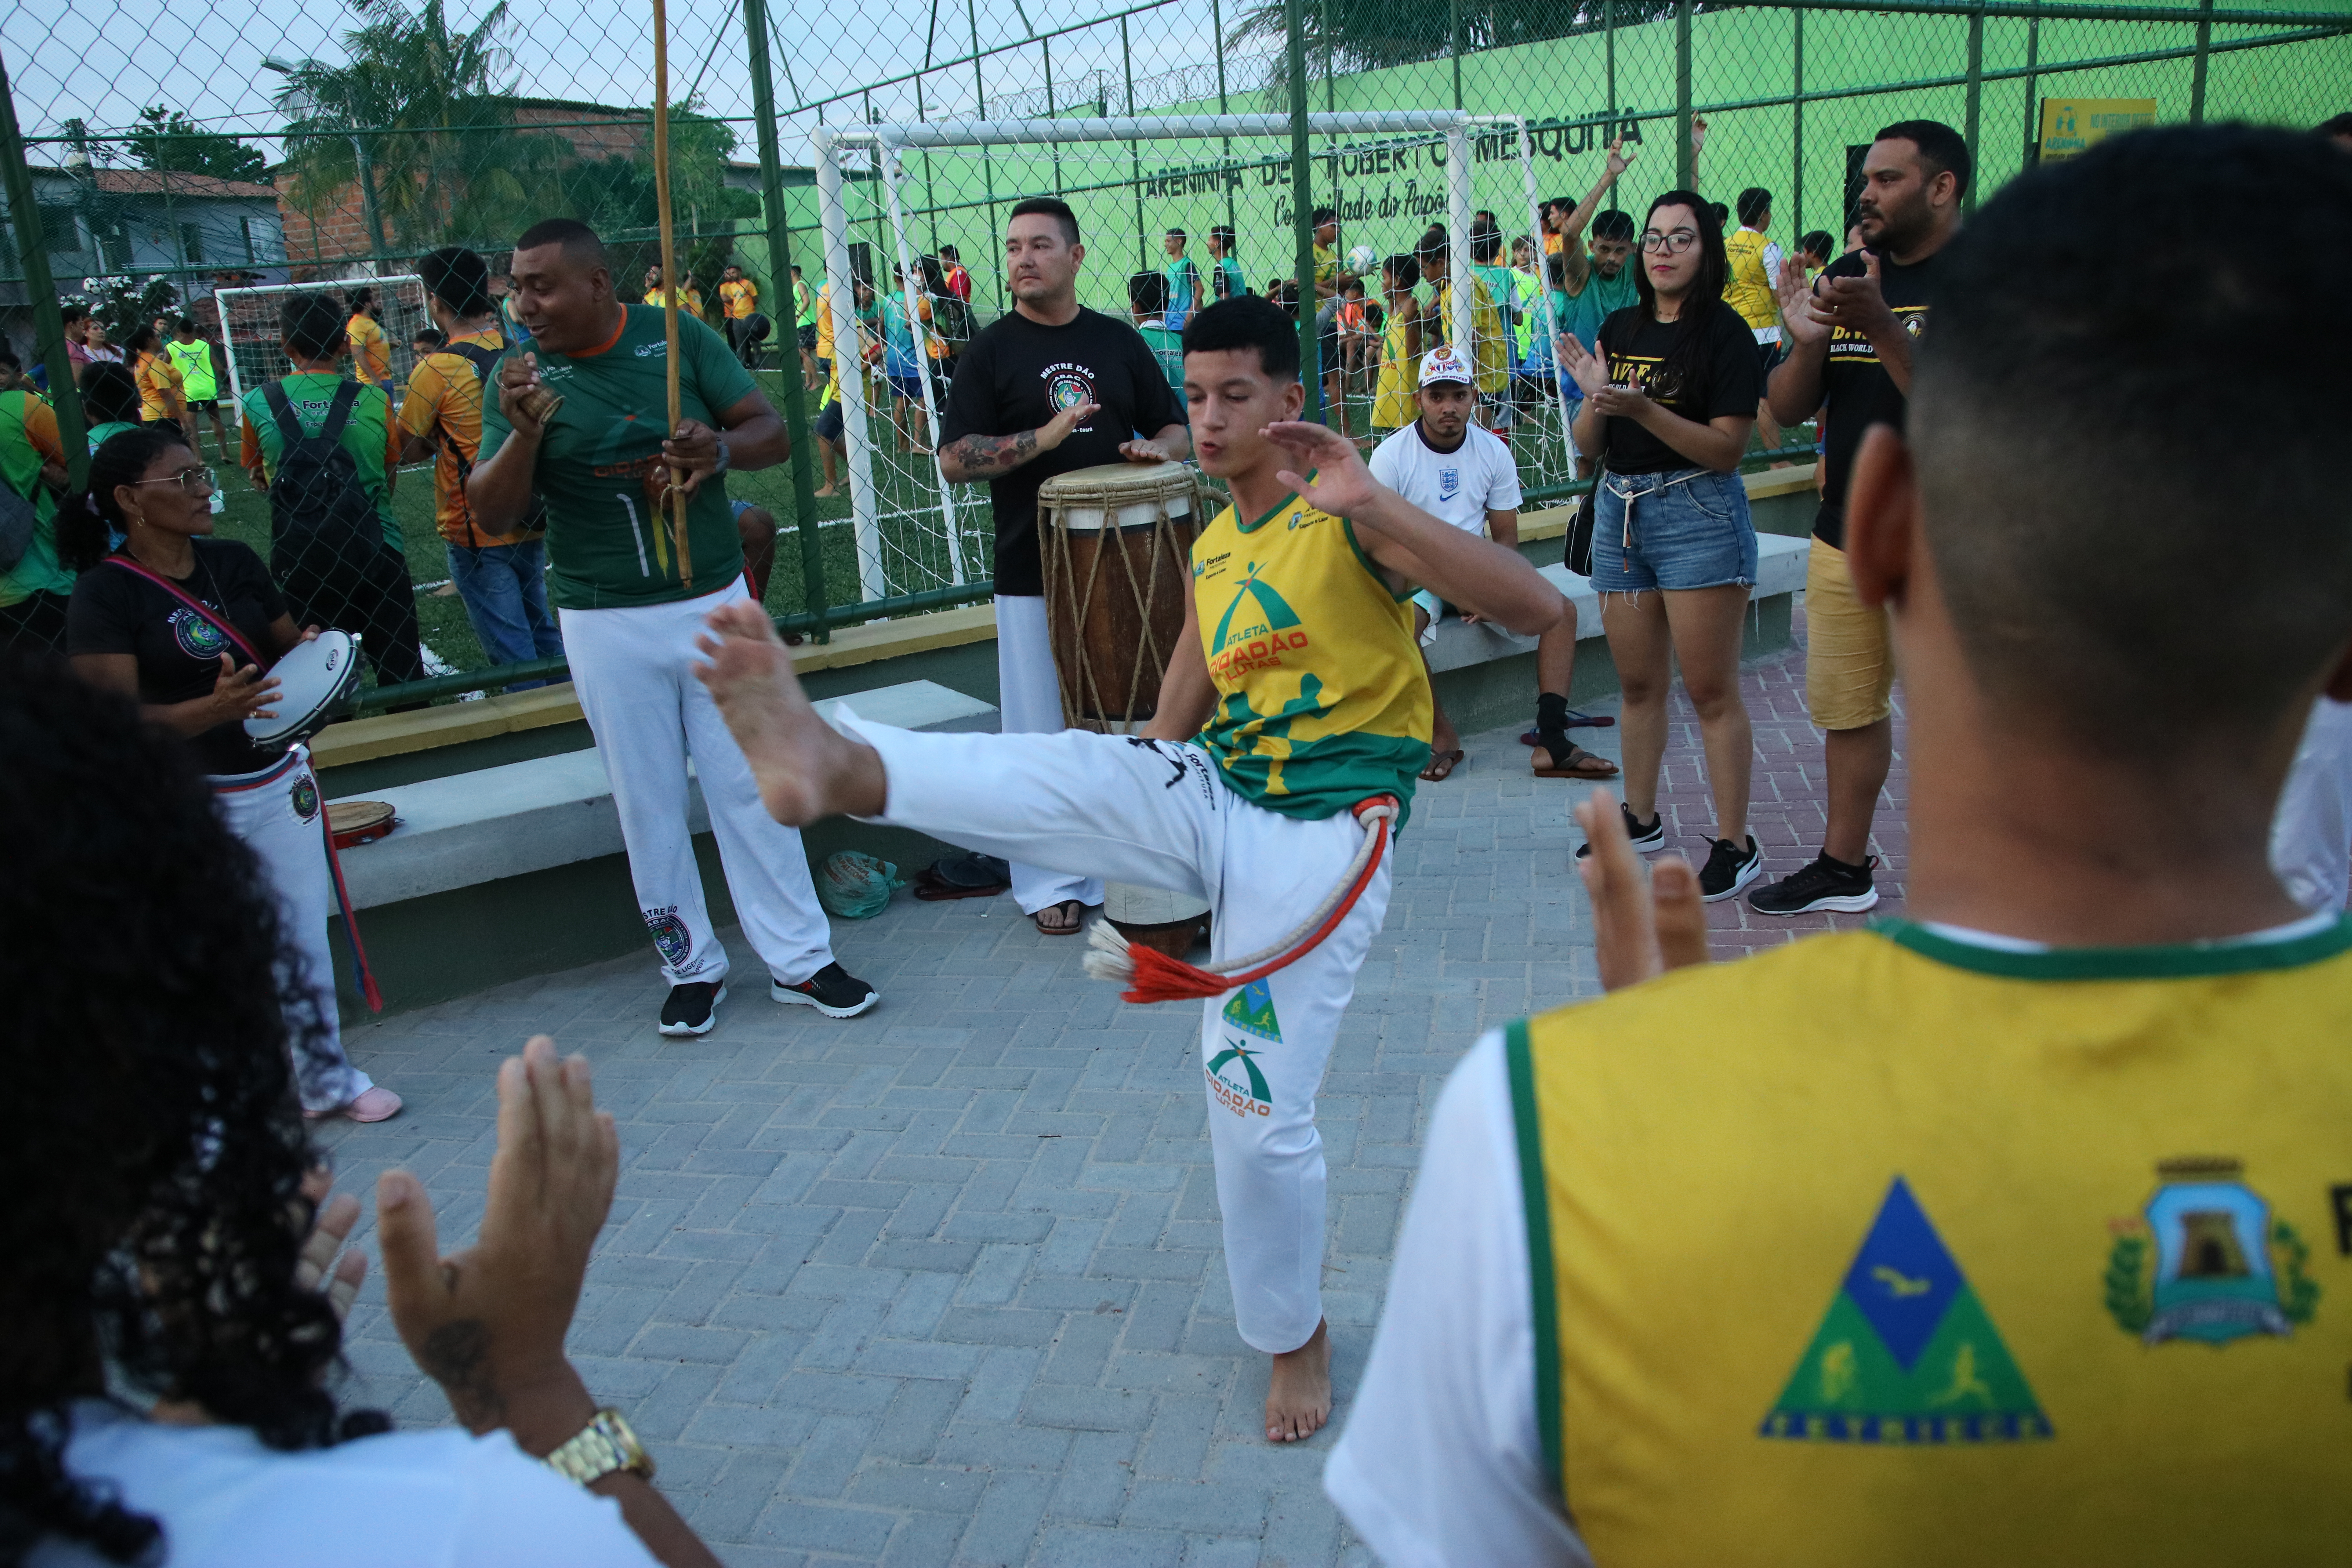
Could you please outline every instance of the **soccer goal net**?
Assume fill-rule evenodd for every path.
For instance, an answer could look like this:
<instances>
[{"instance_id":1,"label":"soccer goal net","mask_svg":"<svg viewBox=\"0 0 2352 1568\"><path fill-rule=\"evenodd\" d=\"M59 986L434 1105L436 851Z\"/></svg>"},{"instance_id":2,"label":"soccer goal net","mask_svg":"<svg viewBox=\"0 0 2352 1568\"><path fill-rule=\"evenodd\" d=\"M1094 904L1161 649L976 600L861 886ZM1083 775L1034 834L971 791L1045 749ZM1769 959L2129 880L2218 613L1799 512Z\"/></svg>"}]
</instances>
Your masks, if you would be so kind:
<instances>
[{"instance_id":1,"label":"soccer goal net","mask_svg":"<svg viewBox=\"0 0 2352 1568\"><path fill-rule=\"evenodd\" d=\"M373 290L373 315L381 331L390 382L404 385L416 360L413 341L420 330L431 327L423 283L415 274L393 276L219 289L215 296L221 315L232 400L264 382L288 374L292 368L283 348L281 319L287 300L302 295L331 294L347 317L352 313L352 303L360 289Z\"/></svg>"},{"instance_id":2,"label":"soccer goal net","mask_svg":"<svg viewBox=\"0 0 2352 1568\"><path fill-rule=\"evenodd\" d=\"M824 246L824 315L835 353L819 425L847 486L863 599L873 601L987 579L992 573L993 523L985 486L949 482L937 458L941 418L963 349L1013 303L1003 268L1004 226L1012 206L1027 196L1057 195L1075 209L1087 251L1077 278L1080 304L1137 327L1181 397L1181 330L1187 316L1236 289L1272 296L1317 318L1318 352L1303 372L1317 380L1328 423L1370 445L1414 418L1410 356L1449 344L1477 368L1480 423L1508 440L1528 489L1574 479L1564 392L1551 347L1558 310L1537 208L1530 143L1519 121L1420 111L1310 114L1309 219L1328 208L1338 233L1320 231L1312 280L1297 285L1292 121L1283 115L1161 115L1127 119L930 121L819 127L812 138Z\"/></svg>"}]
</instances>

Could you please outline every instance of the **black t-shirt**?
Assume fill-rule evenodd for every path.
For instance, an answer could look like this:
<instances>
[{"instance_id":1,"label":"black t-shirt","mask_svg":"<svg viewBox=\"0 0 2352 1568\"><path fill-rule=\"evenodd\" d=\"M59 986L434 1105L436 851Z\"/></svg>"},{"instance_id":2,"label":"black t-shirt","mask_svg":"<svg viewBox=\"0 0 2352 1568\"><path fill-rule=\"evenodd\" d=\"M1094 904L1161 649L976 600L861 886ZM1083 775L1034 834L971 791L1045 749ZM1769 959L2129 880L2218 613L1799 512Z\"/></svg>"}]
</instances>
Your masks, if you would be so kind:
<instances>
[{"instance_id":1,"label":"black t-shirt","mask_svg":"<svg viewBox=\"0 0 2352 1568\"><path fill-rule=\"evenodd\" d=\"M1822 373L1827 424L1825 460L1828 465L1813 533L1834 548L1843 548L1845 495L1854 458L1869 426L1885 422L1902 429L1908 400L1895 386L1868 339L1847 328L1833 328ZM1905 267L1882 255L1878 258L1882 293L1892 311L1915 341L1926 328L1936 255ZM1839 258L1824 269L1821 279L1864 276L1864 255L1859 252Z\"/></svg>"},{"instance_id":2,"label":"black t-shirt","mask_svg":"<svg viewBox=\"0 0 2352 1568\"><path fill-rule=\"evenodd\" d=\"M1013 310L979 332L960 359L942 418L941 447L970 435L1007 436L1044 426L1061 410L1087 401L1100 405L1100 411L1056 447L989 482L996 529L995 590L1000 595L1039 595L1044 593L1036 526L1036 494L1044 480L1061 472L1121 461L1118 444L1186 421L1187 416L1151 350L1132 326L1082 306L1073 321L1058 327L1042 325Z\"/></svg>"},{"instance_id":3,"label":"black t-shirt","mask_svg":"<svg viewBox=\"0 0 2352 1568\"><path fill-rule=\"evenodd\" d=\"M1704 313L1663 324L1654 321L1640 303L1616 311L1604 321L1597 339L1612 384L1641 384L1652 398L1674 413L1701 425L1730 414L1753 417L1763 391L1762 373L1752 331L1733 308L1719 301ZM1612 417L1606 421L1605 447L1607 468L1623 474L1668 472L1699 466L1628 417Z\"/></svg>"},{"instance_id":4,"label":"black t-shirt","mask_svg":"<svg viewBox=\"0 0 2352 1568\"><path fill-rule=\"evenodd\" d=\"M254 662L219 628L158 585L121 567L102 563L79 576L67 613L68 652L73 655L131 654L136 658L140 698L145 703L165 706L206 696L215 688L224 652L241 668ZM254 647L267 651L270 645L269 626L289 611L259 557L243 542L194 539L194 564L188 577L176 583L181 591L226 620ZM229 721L192 738L201 764L210 773L249 773L270 765L282 752L255 745L238 721Z\"/></svg>"}]
</instances>

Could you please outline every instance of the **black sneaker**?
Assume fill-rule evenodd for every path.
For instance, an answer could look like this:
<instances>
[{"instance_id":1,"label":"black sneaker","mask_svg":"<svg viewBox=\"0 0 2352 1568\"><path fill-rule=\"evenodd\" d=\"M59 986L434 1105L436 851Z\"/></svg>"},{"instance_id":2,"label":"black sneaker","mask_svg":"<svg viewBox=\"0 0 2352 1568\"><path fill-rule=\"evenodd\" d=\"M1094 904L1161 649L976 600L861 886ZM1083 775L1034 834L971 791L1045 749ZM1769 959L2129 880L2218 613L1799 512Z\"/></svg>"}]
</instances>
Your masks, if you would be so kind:
<instances>
[{"instance_id":1,"label":"black sneaker","mask_svg":"<svg viewBox=\"0 0 2352 1568\"><path fill-rule=\"evenodd\" d=\"M667 1036L700 1036L708 1033L714 1026L716 1007L727 994L723 983L695 982L674 984L660 1013L659 1032Z\"/></svg>"},{"instance_id":2,"label":"black sneaker","mask_svg":"<svg viewBox=\"0 0 2352 1568\"><path fill-rule=\"evenodd\" d=\"M1759 912L1778 917L1815 911L1860 912L1872 909L1879 901L1872 876L1878 858L1870 856L1859 867L1838 861L1824 854L1788 877L1756 889L1748 895L1748 903Z\"/></svg>"},{"instance_id":3,"label":"black sneaker","mask_svg":"<svg viewBox=\"0 0 2352 1568\"><path fill-rule=\"evenodd\" d=\"M1654 816L1645 826L1634 816L1630 808L1621 802L1620 808L1633 850L1645 854L1662 848L1664 843L1662 813ZM1579 847L1574 857L1580 860L1590 856L1591 846L1588 843Z\"/></svg>"},{"instance_id":4,"label":"black sneaker","mask_svg":"<svg viewBox=\"0 0 2352 1568\"><path fill-rule=\"evenodd\" d=\"M1759 877L1763 869L1763 857L1752 836L1748 837L1745 850L1725 839L1714 839L1708 859L1699 875L1702 901L1710 903L1730 898Z\"/></svg>"},{"instance_id":5,"label":"black sneaker","mask_svg":"<svg viewBox=\"0 0 2352 1568\"><path fill-rule=\"evenodd\" d=\"M779 1003L811 1005L831 1018L848 1018L863 1013L878 1002L878 994L869 984L852 976L836 962L829 963L803 984L789 985L780 981L772 981L772 998Z\"/></svg>"}]
</instances>

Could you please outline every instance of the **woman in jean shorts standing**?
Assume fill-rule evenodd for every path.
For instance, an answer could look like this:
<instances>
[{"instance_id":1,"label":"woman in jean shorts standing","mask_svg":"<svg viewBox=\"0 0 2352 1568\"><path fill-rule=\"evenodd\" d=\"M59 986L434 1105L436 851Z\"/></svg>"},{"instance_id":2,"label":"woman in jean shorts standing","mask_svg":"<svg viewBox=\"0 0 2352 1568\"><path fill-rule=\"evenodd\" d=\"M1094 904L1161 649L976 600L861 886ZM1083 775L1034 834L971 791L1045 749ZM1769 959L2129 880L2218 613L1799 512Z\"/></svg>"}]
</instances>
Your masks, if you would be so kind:
<instances>
[{"instance_id":1,"label":"woman in jean shorts standing","mask_svg":"<svg viewBox=\"0 0 2352 1568\"><path fill-rule=\"evenodd\" d=\"M1757 541L1738 466L1748 444L1762 384L1752 332L1722 296L1727 264L1720 227L1707 204L1689 191L1671 191L1653 202L1641 242L1637 302L1604 321L1594 353L1565 335L1556 348L1585 397L1572 426L1579 451L1604 458L1596 494L1591 584L1602 597L1604 630L1623 686L1624 817L1637 849L1662 848L1666 834L1655 800L1667 731L1666 698L1674 660L1698 716L1717 817L1699 885L1707 902L1731 898L1761 873L1763 858L1748 829L1752 750L1750 722L1738 687L1743 615L1757 574Z\"/></svg>"}]
</instances>

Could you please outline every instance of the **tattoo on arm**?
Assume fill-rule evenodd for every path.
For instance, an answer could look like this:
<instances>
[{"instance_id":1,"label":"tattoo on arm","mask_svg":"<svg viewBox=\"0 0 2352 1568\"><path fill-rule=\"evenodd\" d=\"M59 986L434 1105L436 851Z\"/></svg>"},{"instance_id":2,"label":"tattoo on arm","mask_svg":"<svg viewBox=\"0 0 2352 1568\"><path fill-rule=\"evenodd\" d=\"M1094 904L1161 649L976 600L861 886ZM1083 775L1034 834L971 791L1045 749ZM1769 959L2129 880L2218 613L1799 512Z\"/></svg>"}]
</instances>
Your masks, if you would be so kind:
<instances>
[{"instance_id":1,"label":"tattoo on arm","mask_svg":"<svg viewBox=\"0 0 2352 1568\"><path fill-rule=\"evenodd\" d=\"M953 460L969 479L980 479L1000 476L1034 458L1037 452L1037 431L1028 430L1006 437L967 436L949 445L943 455Z\"/></svg>"},{"instance_id":2,"label":"tattoo on arm","mask_svg":"<svg viewBox=\"0 0 2352 1568\"><path fill-rule=\"evenodd\" d=\"M485 1323L469 1318L443 1324L428 1335L417 1358L425 1373L442 1386L455 1414L466 1426L485 1429L504 1425L506 1402L490 1377L488 1364L490 1337Z\"/></svg>"}]
</instances>

